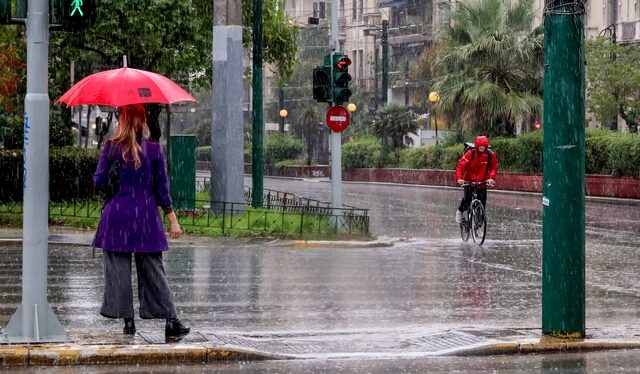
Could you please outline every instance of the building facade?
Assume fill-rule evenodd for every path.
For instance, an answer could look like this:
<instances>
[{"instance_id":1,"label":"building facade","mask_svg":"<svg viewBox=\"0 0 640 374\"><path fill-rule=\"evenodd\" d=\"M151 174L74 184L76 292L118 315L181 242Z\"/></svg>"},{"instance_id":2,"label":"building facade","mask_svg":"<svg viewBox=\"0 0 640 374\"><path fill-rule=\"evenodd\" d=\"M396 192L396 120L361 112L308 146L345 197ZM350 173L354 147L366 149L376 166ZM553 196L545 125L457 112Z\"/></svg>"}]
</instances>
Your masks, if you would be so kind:
<instances>
[{"instance_id":1,"label":"building facade","mask_svg":"<svg viewBox=\"0 0 640 374\"><path fill-rule=\"evenodd\" d=\"M339 43L338 50L348 55L351 59L350 73L352 77L351 86L369 92L372 100L364 105L372 108L382 104L382 22L388 20L388 80L387 101L400 103L409 106L414 105L416 98L429 94L420 92L419 86L409 78L408 72L433 45L437 29L450 22L446 13L456 5L457 1L443 0L284 0L284 10L302 27L318 26L308 24L309 17L316 17L323 24L330 27L331 8L334 4L338 6ZM585 37L605 36L614 39L619 43L640 43L640 0L587 0L585 4ZM534 26L539 26L543 20L544 0L535 0L536 17ZM326 27L326 32L330 35L330 28ZM357 103L361 108L363 103Z\"/></svg>"}]
</instances>

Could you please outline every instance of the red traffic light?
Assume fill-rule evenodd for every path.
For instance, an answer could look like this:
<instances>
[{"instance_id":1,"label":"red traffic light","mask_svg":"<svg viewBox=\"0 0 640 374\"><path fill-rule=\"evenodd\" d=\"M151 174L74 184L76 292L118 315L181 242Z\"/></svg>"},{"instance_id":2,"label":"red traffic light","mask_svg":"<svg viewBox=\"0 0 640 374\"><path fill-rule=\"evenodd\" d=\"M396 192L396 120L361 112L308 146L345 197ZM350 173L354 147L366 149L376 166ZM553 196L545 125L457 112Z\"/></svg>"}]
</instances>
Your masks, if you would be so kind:
<instances>
[{"instance_id":1,"label":"red traffic light","mask_svg":"<svg viewBox=\"0 0 640 374\"><path fill-rule=\"evenodd\" d=\"M345 69L351 64L351 60L347 57L342 57L338 62L336 66L336 68L340 70Z\"/></svg>"}]
</instances>

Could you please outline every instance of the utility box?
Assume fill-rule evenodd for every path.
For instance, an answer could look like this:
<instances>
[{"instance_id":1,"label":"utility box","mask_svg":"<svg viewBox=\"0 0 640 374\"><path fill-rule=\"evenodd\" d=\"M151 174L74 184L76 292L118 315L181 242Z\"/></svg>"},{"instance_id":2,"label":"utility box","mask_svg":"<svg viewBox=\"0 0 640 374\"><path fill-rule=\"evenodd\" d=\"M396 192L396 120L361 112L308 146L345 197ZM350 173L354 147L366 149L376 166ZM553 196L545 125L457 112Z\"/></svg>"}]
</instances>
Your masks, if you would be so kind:
<instances>
[{"instance_id":1,"label":"utility box","mask_svg":"<svg viewBox=\"0 0 640 374\"><path fill-rule=\"evenodd\" d=\"M174 209L195 210L196 163L196 135L171 135L170 138L169 160L170 190L173 202Z\"/></svg>"}]
</instances>

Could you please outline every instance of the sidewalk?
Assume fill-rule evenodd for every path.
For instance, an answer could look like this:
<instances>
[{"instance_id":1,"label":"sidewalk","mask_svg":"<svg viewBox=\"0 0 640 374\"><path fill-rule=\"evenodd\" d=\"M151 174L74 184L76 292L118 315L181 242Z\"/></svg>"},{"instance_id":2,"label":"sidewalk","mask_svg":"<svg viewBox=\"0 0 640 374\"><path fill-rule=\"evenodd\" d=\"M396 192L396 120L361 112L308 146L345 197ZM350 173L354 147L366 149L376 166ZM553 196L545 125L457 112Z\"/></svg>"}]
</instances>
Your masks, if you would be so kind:
<instances>
[{"instance_id":1,"label":"sidewalk","mask_svg":"<svg viewBox=\"0 0 640 374\"><path fill-rule=\"evenodd\" d=\"M41 343L0 345L0 358L3 366L115 364L186 363L203 363L224 360L304 359L323 359L356 357L363 358L404 358L432 356L515 354L640 348L640 331L625 330L625 338L620 339L614 330L587 329L587 340L562 340L543 338L539 328L432 328L428 326L413 328L360 328L353 330L337 330L274 332L199 331L197 325L192 325L193 332L177 342L165 342L164 334L141 331L133 336L96 329L69 329L68 334L72 342L64 343ZM330 245L326 242L194 237L184 236L173 244L204 247L222 243L235 244L263 242L272 247L288 250L312 248ZM50 227L50 243L66 246L86 246L91 243L93 232L60 227ZM341 248L353 247L359 250L392 248L396 243L392 240L383 239L371 242L335 242ZM22 229L0 228L0 247L20 246Z\"/></svg>"}]
</instances>

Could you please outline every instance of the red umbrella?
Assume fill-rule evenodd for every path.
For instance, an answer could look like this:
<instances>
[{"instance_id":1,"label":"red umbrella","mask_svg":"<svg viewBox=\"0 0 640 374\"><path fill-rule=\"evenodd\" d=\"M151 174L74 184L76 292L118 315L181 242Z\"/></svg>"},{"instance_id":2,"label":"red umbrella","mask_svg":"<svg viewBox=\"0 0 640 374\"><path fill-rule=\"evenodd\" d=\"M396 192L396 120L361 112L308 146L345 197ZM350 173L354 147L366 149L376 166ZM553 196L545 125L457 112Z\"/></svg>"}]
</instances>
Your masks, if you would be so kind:
<instances>
[{"instance_id":1,"label":"red umbrella","mask_svg":"<svg viewBox=\"0 0 640 374\"><path fill-rule=\"evenodd\" d=\"M72 87L55 102L73 106L86 104L91 105L105 105L115 107L120 107L125 105L150 103L169 104L182 101L190 101L197 102L197 100L171 80L159 74L147 71L125 67L96 73L84 78Z\"/></svg>"}]
</instances>

